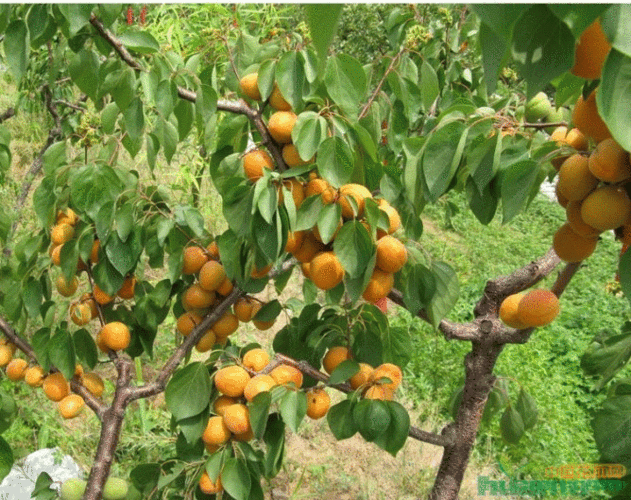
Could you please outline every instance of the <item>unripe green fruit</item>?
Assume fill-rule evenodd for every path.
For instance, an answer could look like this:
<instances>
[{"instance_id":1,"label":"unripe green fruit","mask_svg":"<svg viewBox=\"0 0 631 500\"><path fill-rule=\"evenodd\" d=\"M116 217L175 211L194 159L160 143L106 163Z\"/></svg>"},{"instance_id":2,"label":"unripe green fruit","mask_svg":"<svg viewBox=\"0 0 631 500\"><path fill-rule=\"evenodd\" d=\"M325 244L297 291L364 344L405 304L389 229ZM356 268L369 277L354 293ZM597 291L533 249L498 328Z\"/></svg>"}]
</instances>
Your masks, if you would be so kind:
<instances>
[{"instance_id":1,"label":"unripe green fruit","mask_svg":"<svg viewBox=\"0 0 631 500\"><path fill-rule=\"evenodd\" d=\"M545 92L539 92L526 104L525 111L525 117L527 122L535 122L548 116L552 110L552 107Z\"/></svg>"},{"instance_id":2,"label":"unripe green fruit","mask_svg":"<svg viewBox=\"0 0 631 500\"><path fill-rule=\"evenodd\" d=\"M128 486L127 482L123 479L119 478L108 478L105 484L103 492L103 500L125 500L128 492Z\"/></svg>"},{"instance_id":3,"label":"unripe green fruit","mask_svg":"<svg viewBox=\"0 0 631 500\"><path fill-rule=\"evenodd\" d=\"M552 109L550 113L545 117L545 122L551 123L562 122L570 122L571 118L571 113L569 109L562 107L557 109ZM556 127L548 127L544 130L550 134L554 131Z\"/></svg>"},{"instance_id":4,"label":"unripe green fruit","mask_svg":"<svg viewBox=\"0 0 631 500\"><path fill-rule=\"evenodd\" d=\"M77 478L69 479L62 484L60 491L60 496L61 500L81 500L84 494L87 485L86 481Z\"/></svg>"}]
</instances>

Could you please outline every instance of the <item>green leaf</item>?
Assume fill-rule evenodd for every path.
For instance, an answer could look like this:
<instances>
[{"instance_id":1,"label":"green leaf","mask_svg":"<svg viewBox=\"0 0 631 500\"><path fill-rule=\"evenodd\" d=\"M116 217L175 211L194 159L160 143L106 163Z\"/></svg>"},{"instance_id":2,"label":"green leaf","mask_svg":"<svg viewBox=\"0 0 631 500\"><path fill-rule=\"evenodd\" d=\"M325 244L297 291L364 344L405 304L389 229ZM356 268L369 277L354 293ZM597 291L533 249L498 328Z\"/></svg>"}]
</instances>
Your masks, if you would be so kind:
<instances>
[{"instance_id":1,"label":"green leaf","mask_svg":"<svg viewBox=\"0 0 631 500\"><path fill-rule=\"evenodd\" d=\"M156 486L161 475L161 467L159 463L142 463L136 466L130 473L130 479L135 488L141 492L149 494Z\"/></svg>"},{"instance_id":2,"label":"green leaf","mask_svg":"<svg viewBox=\"0 0 631 500\"><path fill-rule=\"evenodd\" d=\"M170 164L171 161L175 153L179 139L178 130L171 122L162 118L158 121L158 125L155 132L163 149L166 160Z\"/></svg>"},{"instance_id":3,"label":"green leaf","mask_svg":"<svg viewBox=\"0 0 631 500\"><path fill-rule=\"evenodd\" d=\"M337 203L332 203L325 206L318 218L317 226L322 241L325 245L331 242L341 223L341 206Z\"/></svg>"},{"instance_id":4,"label":"green leaf","mask_svg":"<svg viewBox=\"0 0 631 500\"><path fill-rule=\"evenodd\" d=\"M305 6L307 21L313 42L317 51L320 64L318 65L322 68L327 55L328 48L335 34L342 9L342 4L309 4Z\"/></svg>"},{"instance_id":5,"label":"green leaf","mask_svg":"<svg viewBox=\"0 0 631 500\"><path fill-rule=\"evenodd\" d=\"M342 227L334 241L333 246L336 255L350 278L356 278L361 276L366 270L369 263L376 251L376 247L372 241L368 232L361 222L353 220L345 223Z\"/></svg>"},{"instance_id":6,"label":"green leaf","mask_svg":"<svg viewBox=\"0 0 631 500\"><path fill-rule=\"evenodd\" d=\"M382 333L381 343L383 348L383 361L393 363L403 368L410 360L413 350L411 333L408 328L401 326L392 326Z\"/></svg>"},{"instance_id":7,"label":"green leaf","mask_svg":"<svg viewBox=\"0 0 631 500\"><path fill-rule=\"evenodd\" d=\"M321 196L311 196L302 203L297 213L296 226L292 229L295 231L309 230L314 227L317 222L320 213L323 208L323 205Z\"/></svg>"},{"instance_id":8,"label":"green leaf","mask_svg":"<svg viewBox=\"0 0 631 500\"><path fill-rule=\"evenodd\" d=\"M474 4L472 7L475 13L480 17L484 24L491 28L496 34L506 40L511 39L513 28L517 20L523 12L529 8L529 5L499 3L497 4Z\"/></svg>"},{"instance_id":9,"label":"green leaf","mask_svg":"<svg viewBox=\"0 0 631 500\"><path fill-rule=\"evenodd\" d=\"M567 25L554 16L546 5L540 4L532 7L521 15L517 23L519 27L514 34L511 47L512 55L519 72L523 75L527 83L527 99L531 98L538 92L542 90L549 81L567 71L573 66L575 39Z\"/></svg>"},{"instance_id":10,"label":"green leaf","mask_svg":"<svg viewBox=\"0 0 631 500\"><path fill-rule=\"evenodd\" d=\"M153 53L159 51L160 46L156 39L148 32L144 31L128 30L118 36L118 38L128 50L140 53Z\"/></svg>"},{"instance_id":11,"label":"green leaf","mask_svg":"<svg viewBox=\"0 0 631 500\"><path fill-rule=\"evenodd\" d=\"M58 8L69 24L69 33L70 37L74 37L85 25L89 23L90 17L92 10L92 4L59 4Z\"/></svg>"},{"instance_id":12,"label":"green leaf","mask_svg":"<svg viewBox=\"0 0 631 500\"><path fill-rule=\"evenodd\" d=\"M13 21L9 24L4 34L4 53L10 68L16 80L20 81L28 66L29 58L29 37L26 24L21 19Z\"/></svg>"},{"instance_id":13,"label":"green leaf","mask_svg":"<svg viewBox=\"0 0 631 500\"><path fill-rule=\"evenodd\" d=\"M631 56L631 40L628 35L628 27L631 20L631 6L628 4L615 4L610 6L603 4L591 6L596 9L599 7L603 7L607 9L601 19L602 28L613 48L627 56ZM577 20L581 19L577 15Z\"/></svg>"},{"instance_id":14,"label":"green leaf","mask_svg":"<svg viewBox=\"0 0 631 500\"><path fill-rule=\"evenodd\" d=\"M607 4L569 4L548 4L549 8L557 18L564 22L570 29L575 37L579 37L581 33L599 17L605 11L611 7Z\"/></svg>"},{"instance_id":15,"label":"green leaf","mask_svg":"<svg viewBox=\"0 0 631 500\"><path fill-rule=\"evenodd\" d=\"M349 359L345 360L337 366L331 374L328 383L331 384L339 384L346 381L356 374L359 370L359 364L354 360Z\"/></svg>"},{"instance_id":16,"label":"green leaf","mask_svg":"<svg viewBox=\"0 0 631 500\"><path fill-rule=\"evenodd\" d=\"M424 59L421 68L421 82L420 86L422 103L425 110L429 110L436 99L439 95L440 91L438 77L433 67Z\"/></svg>"},{"instance_id":17,"label":"green leaf","mask_svg":"<svg viewBox=\"0 0 631 500\"><path fill-rule=\"evenodd\" d=\"M607 125L614 139L627 151L631 149L631 117L623 111L631 102L631 57L612 48L604 65L601 84L596 96L599 114Z\"/></svg>"},{"instance_id":18,"label":"green leaf","mask_svg":"<svg viewBox=\"0 0 631 500\"><path fill-rule=\"evenodd\" d=\"M429 304L436 291L436 279L433 273L422 264L416 264L408 273L404 282L403 293L403 298L407 309L415 316L421 309L426 308Z\"/></svg>"},{"instance_id":19,"label":"green leaf","mask_svg":"<svg viewBox=\"0 0 631 500\"><path fill-rule=\"evenodd\" d=\"M11 470L13 466L14 460L14 456L12 450L10 446L5 439L0 436L0 481L4 479L8 475Z\"/></svg>"},{"instance_id":20,"label":"green leaf","mask_svg":"<svg viewBox=\"0 0 631 500\"><path fill-rule=\"evenodd\" d=\"M631 465L631 420L631 396L626 395L607 399L596 413L593 422L594 436L597 447L605 463L615 463L624 465L628 469Z\"/></svg>"},{"instance_id":21,"label":"green leaf","mask_svg":"<svg viewBox=\"0 0 631 500\"><path fill-rule=\"evenodd\" d=\"M22 290L23 301L29 317L36 318L40 313L40 309L43 299L43 290L40 281L30 277L27 281Z\"/></svg>"},{"instance_id":22,"label":"green leaf","mask_svg":"<svg viewBox=\"0 0 631 500\"><path fill-rule=\"evenodd\" d=\"M54 172L59 167L66 164L66 141L60 141L53 144L47 149L42 158L42 163L45 174L49 174Z\"/></svg>"},{"instance_id":23,"label":"green leaf","mask_svg":"<svg viewBox=\"0 0 631 500\"><path fill-rule=\"evenodd\" d=\"M135 91L136 85L136 76L134 70L130 68L122 70L114 88L111 93L114 100L121 111L125 112L127 107L132 101L136 95Z\"/></svg>"},{"instance_id":24,"label":"green leaf","mask_svg":"<svg viewBox=\"0 0 631 500\"><path fill-rule=\"evenodd\" d=\"M529 198L533 185L537 178L541 164L532 160L524 160L512 164L501 173L501 194L503 213L503 223L506 223L521 212Z\"/></svg>"},{"instance_id":25,"label":"green leaf","mask_svg":"<svg viewBox=\"0 0 631 500\"><path fill-rule=\"evenodd\" d=\"M328 93L332 100L349 116L354 118L358 117L360 105L364 100L367 88L367 80L365 72L362 66L357 60L350 56L343 54L338 54L328 59L326 65L326 71L324 81Z\"/></svg>"},{"instance_id":26,"label":"green leaf","mask_svg":"<svg viewBox=\"0 0 631 500\"><path fill-rule=\"evenodd\" d=\"M74 376L76 362L73 339L67 330L60 329L53 335L48 343L47 348L51 363L61 372L68 381Z\"/></svg>"},{"instance_id":27,"label":"green leaf","mask_svg":"<svg viewBox=\"0 0 631 500\"><path fill-rule=\"evenodd\" d=\"M140 227L135 227L126 240L122 241L117 232L111 233L104 246L106 255L108 260L119 273L124 276L135 267L142 252L142 245L140 239Z\"/></svg>"},{"instance_id":28,"label":"green leaf","mask_svg":"<svg viewBox=\"0 0 631 500\"><path fill-rule=\"evenodd\" d=\"M332 186L337 188L350 182L353 172L353 153L345 142L340 137L331 137L323 141L318 148L317 154L318 162L318 170L321 176L329 182Z\"/></svg>"},{"instance_id":29,"label":"green leaf","mask_svg":"<svg viewBox=\"0 0 631 500\"><path fill-rule=\"evenodd\" d=\"M462 139L467 130L464 124L460 122L451 122L438 130L430 136L424 147L425 149L423 156L422 165L423 173L427 187L429 191L429 197L431 201L435 202L446 190L454 176L462 155L463 146Z\"/></svg>"},{"instance_id":30,"label":"green leaf","mask_svg":"<svg viewBox=\"0 0 631 500\"><path fill-rule=\"evenodd\" d=\"M268 391L257 394L248 404L250 422L254 434L257 439L261 439L265 432L268 420L269 411L271 404L271 395Z\"/></svg>"},{"instance_id":31,"label":"green leaf","mask_svg":"<svg viewBox=\"0 0 631 500\"><path fill-rule=\"evenodd\" d=\"M12 8L12 4L0 4L0 32L4 32L8 26L11 16Z\"/></svg>"},{"instance_id":32,"label":"green leaf","mask_svg":"<svg viewBox=\"0 0 631 500\"><path fill-rule=\"evenodd\" d=\"M83 92L92 99L96 101L99 79L95 77L99 71L99 62L97 54L93 51L85 48L75 54L71 55L68 67L69 73L73 81L79 88Z\"/></svg>"},{"instance_id":33,"label":"green leaf","mask_svg":"<svg viewBox=\"0 0 631 500\"><path fill-rule=\"evenodd\" d=\"M581 367L586 374L590 376L600 376L601 378L594 389L599 390L607 384L620 370L626 366L631 357L631 323L627 322L622 327L620 334L610 336L597 342L584 353L581 359ZM631 252L627 251L621 259L621 269L624 261L625 270L631 264L631 260L630 256ZM628 287L629 275L625 273L625 280ZM621 284L623 281L623 275L621 271Z\"/></svg>"},{"instance_id":34,"label":"green leaf","mask_svg":"<svg viewBox=\"0 0 631 500\"><path fill-rule=\"evenodd\" d=\"M81 360L85 362L90 369L94 368L98 362L98 351L94 339L86 329L83 328L76 331L73 336L73 340L77 356Z\"/></svg>"},{"instance_id":35,"label":"green leaf","mask_svg":"<svg viewBox=\"0 0 631 500\"><path fill-rule=\"evenodd\" d=\"M225 463L221 475L222 484L225 490L230 496L236 500L248 500L251 488L251 479L246 462L235 458L228 458Z\"/></svg>"},{"instance_id":36,"label":"green leaf","mask_svg":"<svg viewBox=\"0 0 631 500\"><path fill-rule=\"evenodd\" d=\"M142 100L138 97L135 97L123 114L125 119L126 131L133 140L138 140L144 132L144 117Z\"/></svg>"},{"instance_id":37,"label":"green leaf","mask_svg":"<svg viewBox=\"0 0 631 500\"><path fill-rule=\"evenodd\" d=\"M280 413L283 420L293 432L298 432L298 427L306 415L307 407L307 394L301 391L288 390L281 400L279 407Z\"/></svg>"},{"instance_id":38,"label":"green leaf","mask_svg":"<svg viewBox=\"0 0 631 500\"><path fill-rule=\"evenodd\" d=\"M168 383L165 392L165 398L167 406L177 421L197 415L204 411L207 406L210 399L211 389L211 381L206 366L200 362L194 362L177 371Z\"/></svg>"},{"instance_id":39,"label":"green leaf","mask_svg":"<svg viewBox=\"0 0 631 500\"><path fill-rule=\"evenodd\" d=\"M292 130L292 142L296 147L301 158L305 161L310 160L315 154L321 144L326 138L327 128L326 120L313 111L305 111L300 113Z\"/></svg>"},{"instance_id":40,"label":"green leaf","mask_svg":"<svg viewBox=\"0 0 631 500\"><path fill-rule=\"evenodd\" d=\"M354 406L350 400L345 400L331 407L327 413L327 421L332 433L338 441L350 438L358 432L358 426L353 417L353 406Z\"/></svg>"},{"instance_id":41,"label":"green leaf","mask_svg":"<svg viewBox=\"0 0 631 500\"><path fill-rule=\"evenodd\" d=\"M295 112L299 112L303 106L303 89L305 81L304 69L301 58L298 53L291 51L283 54L280 59L276 64L275 73L277 83L282 95Z\"/></svg>"},{"instance_id":42,"label":"green leaf","mask_svg":"<svg viewBox=\"0 0 631 500\"><path fill-rule=\"evenodd\" d=\"M516 409L522 418L524 426L524 430L528 430L536 424L538 413L536 402L532 396L522 389L521 388L516 405Z\"/></svg>"},{"instance_id":43,"label":"green leaf","mask_svg":"<svg viewBox=\"0 0 631 500\"><path fill-rule=\"evenodd\" d=\"M392 418L385 401L364 399L355 405L352 412L353 418L357 425L359 432L366 441L372 442L385 433L389 426Z\"/></svg>"},{"instance_id":44,"label":"green leaf","mask_svg":"<svg viewBox=\"0 0 631 500\"><path fill-rule=\"evenodd\" d=\"M267 452L264 459L265 475L268 478L275 477L280 470L282 465L284 456L285 434L285 424L276 412L275 413L269 416L266 430L263 439L265 443Z\"/></svg>"},{"instance_id":45,"label":"green leaf","mask_svg":"<svg viewBox=\"0 0 631 500\"><path fill-rule=\"evenodd\" d=\"M410 425L410 421L409 414L401 404L393 401L384 401L390 413L390 423L384 433L377 437L374 441L375 444L389 453L394 456L402 448L406 441L408 436Z\"/></svg>"},{"instance_id":46,"label":"green leaf","mask_svg":"<svg viewBox=\"0 0 631 500\"><path fill-rule=\"evenodd\" d=\"M503 414L500 421L500 429L503 439L511 444L517 444L523 435L524 433L524 422L519 412L514 407L508 407Z\"/></svg>"},{"instance_id":47,"label":"green leaf","mask_svg":"<svg viewBox=\"0 0 631 500\"><path fill-rule=\"evenodd\" d=\"M495 92L500 70L502 67L508 51L508 46L504 39L485 24L483 22L480 26L479 37L482 53L482 61L484 69L484 81L486 85L488 96Z\"/></svg>"},{"instance_id":48,"label":"green leaf","mask_svg":"<svg viewBox=\"0 0 631 500\"><path fill-rule=\"evenodd\" d=\"M441 320L446 316L456 303L459 293L459 288L457 275L449 265L443 262L433 262L431 266L431 270L435 277L436 287L436 291L430 302L428 309L428 314L433 325L437 327Z\"/></svg>"}]
</instances>

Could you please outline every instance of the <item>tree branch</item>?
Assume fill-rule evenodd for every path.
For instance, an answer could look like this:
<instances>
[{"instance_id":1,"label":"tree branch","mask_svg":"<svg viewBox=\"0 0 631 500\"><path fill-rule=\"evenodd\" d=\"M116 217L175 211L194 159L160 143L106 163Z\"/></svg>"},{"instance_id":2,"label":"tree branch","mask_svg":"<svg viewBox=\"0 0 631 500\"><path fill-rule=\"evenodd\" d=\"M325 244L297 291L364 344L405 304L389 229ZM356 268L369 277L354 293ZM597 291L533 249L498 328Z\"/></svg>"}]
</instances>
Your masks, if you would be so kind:
<instances>
[{"instance_id":1,"label":"tree branch","mask_svg":"<svg viewBox=\"0 0 631 500\"><path fill-rule=\"evenodd\" d=\"M98 19L93 12L90 16L90 22L95 28L101 37L107 41L114 49L118 54L122 60L135 70L144 71L144 70L140 64L136 62L132 55L128 52L124 45L110 31L104 27L103 23Z\"/></svg>"},{"instance_id":2,"label":"tree branch","mask_svg":"<svg viewBox=\"0 0 631 500\"><path fill-rule=\"evenodd\" d=\"M362 109L358 117L359 121L360 120L365 117L367 113L380 91L386 79L389 74L393 69L395 64L401 56L405 51L405 45L399 51L393 58L391 62L383 76L377 86L375 90L372 94L367 102Z\"/></svg>"}]
</instances>

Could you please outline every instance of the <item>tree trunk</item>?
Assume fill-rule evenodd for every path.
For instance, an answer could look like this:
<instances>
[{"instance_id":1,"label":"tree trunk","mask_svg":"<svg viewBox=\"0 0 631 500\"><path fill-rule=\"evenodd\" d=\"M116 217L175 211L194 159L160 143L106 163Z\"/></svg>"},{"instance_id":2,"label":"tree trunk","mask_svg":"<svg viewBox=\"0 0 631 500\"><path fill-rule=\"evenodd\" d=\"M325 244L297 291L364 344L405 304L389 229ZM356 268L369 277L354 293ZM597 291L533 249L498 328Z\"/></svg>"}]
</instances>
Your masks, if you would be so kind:
<instances>
[{"instance_id":1,"label":"tree trunk","mask_svg":"<svg viewBox=\"0 0 631 500\"><path fill-rule=\"evenodd\" d=\"M457 500L463 478L476 437L486 402L495 382L493 371L497 359L504 345L481 342L473 342L472 350L465 358L465 384L461 403L458 410L457 418L449 430L450 434L456 438L453 444L445 447L439 469L429 499L434 500Z\"/></svg>"}]
</instances>

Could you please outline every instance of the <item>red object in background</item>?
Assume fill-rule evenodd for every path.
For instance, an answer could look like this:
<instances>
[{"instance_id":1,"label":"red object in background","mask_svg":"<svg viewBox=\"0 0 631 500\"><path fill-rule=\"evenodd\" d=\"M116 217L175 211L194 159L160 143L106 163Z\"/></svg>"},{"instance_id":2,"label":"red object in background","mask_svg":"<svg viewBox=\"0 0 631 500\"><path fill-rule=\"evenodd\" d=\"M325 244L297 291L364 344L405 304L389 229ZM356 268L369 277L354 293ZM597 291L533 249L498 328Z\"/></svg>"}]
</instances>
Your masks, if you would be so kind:
<instances>
[{"instance_id":1,"label":"red object in background","mask_svg":"<svg viewBox=\"0 0 631 500\"><path fill-rule=\"evenodd\" d=\"M140 23L143 27L145 25L146 19L147 9L147 5L145 4L143 4L140 14Z\"/></svg>"},{"instance_id":2,"label":"red object in background","mask_svg":"<svg viewBox=\"0 0 631 500\"><path fill-rule=\"evenodd\" d=\"M387 313L387 298L385 297L380 299L375 302L375 306L377 306L384 314Z\"/></svg>"},{"instance_id":3,"label":"red object in background","mask_svg":"<svg viewBox=\"0 0 631 500\"><path fill-rule=\"evenodd\" d=\"M127 24L131 26L133 23L134 18L133 11L132 7L130 5L127 10Z\"/></svg>"}]
</instances>

